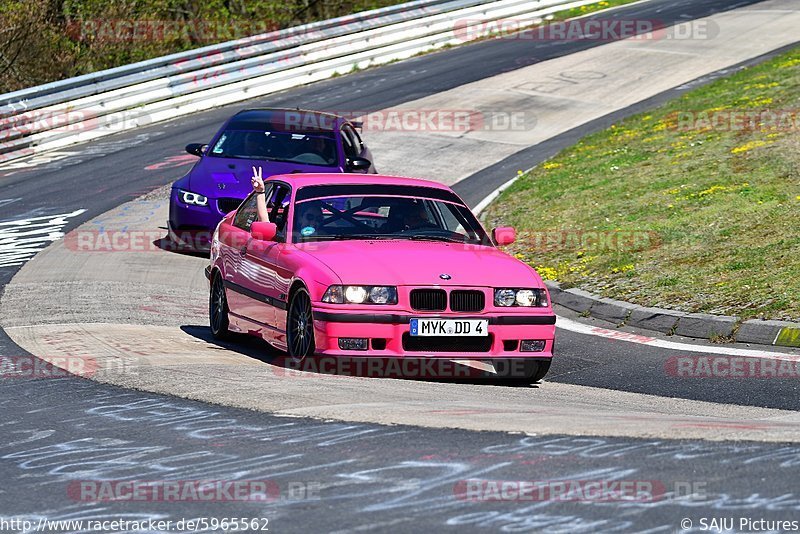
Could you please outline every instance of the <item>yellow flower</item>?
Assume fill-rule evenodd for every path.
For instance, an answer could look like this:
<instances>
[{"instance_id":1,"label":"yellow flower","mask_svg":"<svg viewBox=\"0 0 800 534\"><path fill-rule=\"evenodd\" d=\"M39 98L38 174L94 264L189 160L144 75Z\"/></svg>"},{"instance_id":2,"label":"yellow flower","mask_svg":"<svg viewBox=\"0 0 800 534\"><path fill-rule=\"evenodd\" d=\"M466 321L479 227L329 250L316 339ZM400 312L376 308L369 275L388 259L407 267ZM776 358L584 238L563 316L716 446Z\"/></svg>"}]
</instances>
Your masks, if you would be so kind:
<instances>
[{"instance_id":1,"label":"yellow flower","mask_svg":"<svg viewBox=\"0 0 800 534\"><path fill-rule=\"evenodd\" d=\"M781 68L788 68L793 67L797 65L800 65L800 58L795 58L788 60L779 64L778 67Z\"/></svg>"},{"instance_id":2,"label":"yellow flower","mask_svg":"<svg viewBox=\"0 0 800 534\"><path fill-rule=\"evenodd\" d=\"M559 168L563 166L561 163L551 162L548 162L544 163L543 168L547 170Z\"/></svg>"},{"instance_id":3,"label":"yellow flower","mask_svg":"<svg viewBox=\"0 0 800 534\"><path fill-rule=\"evenodd\" d=\"M752 141L731 149L731 154L736 154L746 152L755 148L761 147L767 145L768 143L764 141L760 140L755 140L757 141Z\"/></svg>"}]
</instances>

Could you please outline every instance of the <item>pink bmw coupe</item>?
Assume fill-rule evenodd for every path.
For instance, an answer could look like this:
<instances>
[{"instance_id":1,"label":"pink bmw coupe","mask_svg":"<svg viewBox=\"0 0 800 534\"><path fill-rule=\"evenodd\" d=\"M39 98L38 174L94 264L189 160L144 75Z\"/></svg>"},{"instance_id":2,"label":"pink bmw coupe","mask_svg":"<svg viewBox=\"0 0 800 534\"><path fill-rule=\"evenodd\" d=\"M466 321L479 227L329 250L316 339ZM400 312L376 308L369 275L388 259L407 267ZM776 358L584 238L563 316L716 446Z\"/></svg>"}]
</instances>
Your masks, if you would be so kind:
<instances>
[{"instance_id":1,"label":"pink bmw coupe","mask_svg":"<svg viewBox=\"0 0 800 534\"><path fill-rule=\"evenodd\" d=\"M556 319L545 286L535 270L496 248L515 241L513 228L495 228L490 237L460 198L447 186L432 181L376 175L367 178L338 174L293 174L273 176L265 182L269 222L258 220L256 193L247 197L236 211L225 216L214 233L207 275L210 283L210 324L213 335L220 340L233 331L259 336L297 361L314 356L474 360L492 363L503 361L513 364L503 368L523 370L512 374L495 370L499 376L534 382L544 377L551 364Z\"/></svg>"}]
</instances>

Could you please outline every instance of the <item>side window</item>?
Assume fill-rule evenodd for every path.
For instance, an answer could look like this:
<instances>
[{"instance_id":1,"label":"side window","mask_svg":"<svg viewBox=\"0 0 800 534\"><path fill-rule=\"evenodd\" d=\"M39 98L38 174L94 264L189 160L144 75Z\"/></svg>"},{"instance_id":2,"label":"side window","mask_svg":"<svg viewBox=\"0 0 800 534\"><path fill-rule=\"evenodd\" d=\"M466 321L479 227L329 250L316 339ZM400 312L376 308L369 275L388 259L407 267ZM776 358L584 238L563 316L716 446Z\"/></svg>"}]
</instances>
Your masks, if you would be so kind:
<instances>
[{"instance_id":1,"label":"side window","mask_svg":"<svg viewBox=\"0 0 800 534\"><path fill-rule=\"evenodd\" d=\"M256 195L252 194L246 198L240 206L233 220L233 225L241 229L249 232L252 223L256 220L258 216L257 212Z\"/></svg>"},{"instance_id":2,"label":"side window","mask_svg":"<svg viewBox=\"0 0 800 534\"><path fill-rule=\"evenodd\" d=\"M359 153L356 148L351 137L347 134L345 129L343 128L341 132L341 136L344 149L345 155L348 159L350 159L358 157Z\"/></svg>"},{"instance_id":3,"label":"side window","mask_svg":"<svg viewBox=\"0 0 800 534\"><path fill-rule=\"evenodd\" d=\"M285 232L288 213L288 208L291 196L291 192L290 188L283 184L275 184L268 197L268 202L267 206L270 222L277 224L277 236L285 239Z\"/></svg>"},{"instance_id":4,"label":"side window","mask_svg":"<svg viewBox=\"0 0 800 534\"><path fill-rule=\"evenodd\" d=\"M349 125L344 125L343 130L353 146L355 151L356 156L360 155L363 150L363 146L360 138L355 130Z\"/></svg>"}]
</instances>

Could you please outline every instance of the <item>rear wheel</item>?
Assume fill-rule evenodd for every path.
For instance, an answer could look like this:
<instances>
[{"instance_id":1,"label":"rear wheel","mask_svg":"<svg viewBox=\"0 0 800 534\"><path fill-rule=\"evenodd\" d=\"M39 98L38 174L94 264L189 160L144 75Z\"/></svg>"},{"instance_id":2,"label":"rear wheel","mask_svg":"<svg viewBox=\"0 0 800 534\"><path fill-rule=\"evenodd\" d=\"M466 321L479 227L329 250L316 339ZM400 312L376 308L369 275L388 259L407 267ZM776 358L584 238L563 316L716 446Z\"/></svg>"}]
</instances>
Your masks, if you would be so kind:
<instances>
[{"instance_id":1,"label":"rear wheel","mask_svg":"<svg viewBox=\"0 0 800 534\"><path fill-rule=\"evenodd\" d=\"M288 352L294 361L301 361L307 357L313 356L315 349L314 331L310 297L306 289L300 288L294 292L290 301L287 317L287 338Z\"/></svg>"},{"instance_id":2,"label":"rear wheel","mask_svg":"<svg viewBox=\"0 0 800 534\"><path fill-rule=\"evenodd\" d=\"M224 285L220 276L216 274L213 279L210 295L209 304L209 315L211 331L214 338L218 340L223 340L229 338L230 334L229 328L229 310Z\"/></svg>"}]
</instances>

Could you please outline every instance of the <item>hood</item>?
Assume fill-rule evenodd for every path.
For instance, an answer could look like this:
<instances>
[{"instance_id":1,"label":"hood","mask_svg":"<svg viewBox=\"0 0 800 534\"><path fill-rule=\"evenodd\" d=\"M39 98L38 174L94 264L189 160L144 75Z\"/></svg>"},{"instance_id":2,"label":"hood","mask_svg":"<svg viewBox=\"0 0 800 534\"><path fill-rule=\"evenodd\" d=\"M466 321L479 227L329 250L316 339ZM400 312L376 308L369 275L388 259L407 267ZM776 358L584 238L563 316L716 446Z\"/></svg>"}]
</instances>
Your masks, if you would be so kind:
<instances>
[{"instance_id":1,"label":"hood","mask_svg":"<svg viewBox=\"0 0 800 534\"><path fill-rule=\"evenodd\" d=\"M300 249L326 265L346 284L395 285L429 286L514 287L544 287L540 277L530 266L492 247L429 241L392 240L315 242L295 245ZM442 273L451 276L449 280L441 279Z\"/></svg>"},{"instance_id":2,"label":"hood","mask_svg":"<svg viewBox=\"0 0 800 534\"><path fill-rule=\"evenodd\" d=\"M306 173L343 172L340 168L284 162L205 157L195 166L190 175L190 182L187 186L193 191L211 197L232 197L243 198L252 191L251 179L253 166L261 166L263 170L263 179L279 174Z\"/></svg>"}]
</instances>

